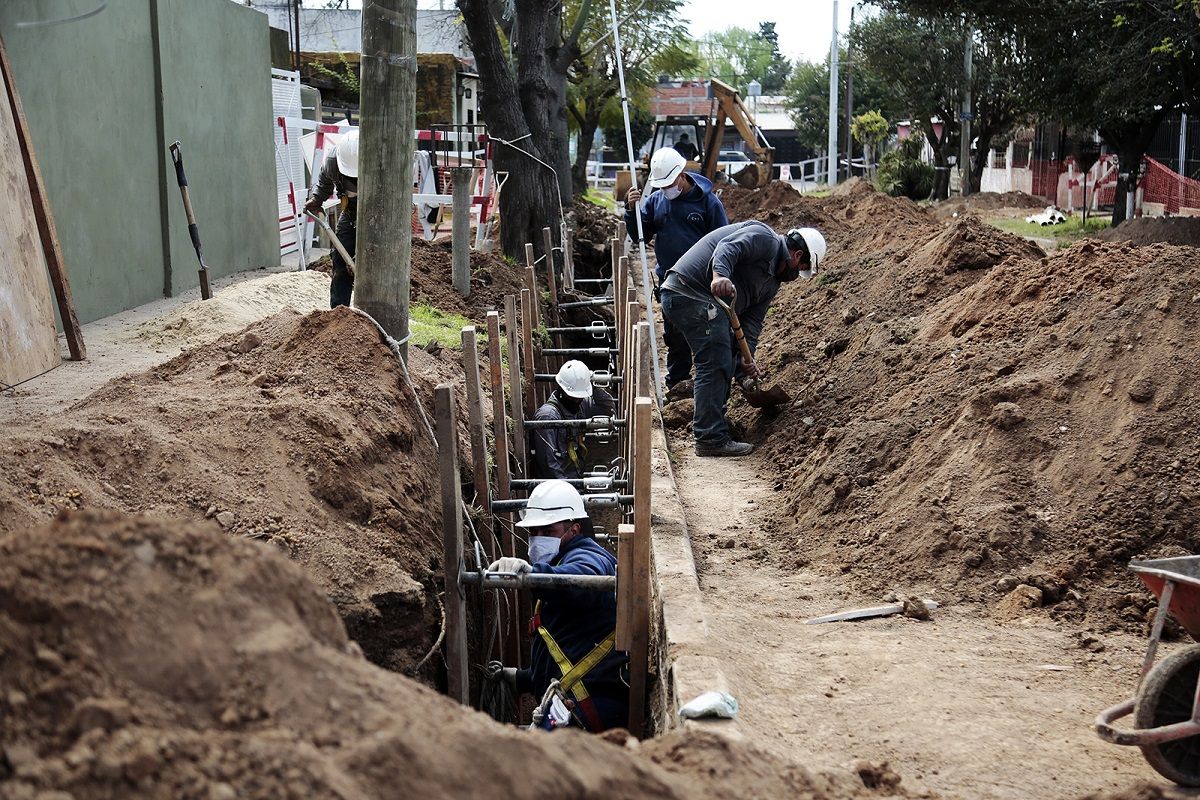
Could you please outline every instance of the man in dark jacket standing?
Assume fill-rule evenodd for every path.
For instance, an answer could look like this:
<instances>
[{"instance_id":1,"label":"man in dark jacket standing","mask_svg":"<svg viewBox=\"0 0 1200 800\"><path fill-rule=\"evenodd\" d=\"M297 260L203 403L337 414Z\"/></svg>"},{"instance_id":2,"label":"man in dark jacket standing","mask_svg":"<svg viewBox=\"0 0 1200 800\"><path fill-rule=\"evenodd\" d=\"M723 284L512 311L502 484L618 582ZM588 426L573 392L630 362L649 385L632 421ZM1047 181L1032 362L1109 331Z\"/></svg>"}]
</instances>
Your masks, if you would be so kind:
<instances>
[{"instance_id":1,"label":"man in dark jacket standing","mask_svg":"<svg viewBox=\"0 0 1200 800\"><path fill-rule=\"evenodd\" d=\"M535 610L530 626L532 633L530 668L520 670L493 662L488 665L488 677L506 681L519 692L530 692L540 702L553 680L559 680L561 693L567 698L572 720L593 733L628 725L628 688L621 676L628 657L615 649L616 600L613 592L576 589L533 590ZM564 480L549 480L538 485L531 494L519 525L529 533L529 560L505 556L487 567L491 572L607 576L616 576L616 558L595 541L580 493ZM547 721L542 727L559 727Z\"/></svg>"},{"instance_id":2,"label":"man in dark jacket standing","mask_svg":"<svg viewBox=\"0 0 1200 800\"><path fill-rule=\"evenodd\" d=\"M674 148L663 148L653 154L648 184L653 189L641 204L642 232L647 243L654 238L656 257L656 284L660 286L667 272L683 254L705 235L729 223L723 204L712 192L712 181L699 174L686 171L686 159ZM692 355L685 336L664 317L664 340L667 346L667 388L691 377ZM638 243L637 212L642 195L636 186L629 190L626 200L626 227L634 243Z\"/></svg>"},{"instance_id":3,"label":"man in dark jacket standing","mask_svg":"<svg viewBox=\"0 0 1200 800\"><path fill-rule=\"evenodd\" d=\"M555 377L556 389L542 406L535 412L534 420L545 421L577 420L600 416L611 416L615 407L612 396L592 384L592 371L579 360L570 360L561 367ZM532 444L534 455L533 478L581 479L587 466L584 462L587 452L583 431L564 427L535 429Z\"/></svg>"},{"instance_id":4,"label":"man in dark jacket standing","mask_svg":"<svg viewBox=\"0 0 1200 800\"><path fill-rule=\"evenodd\" d=\"M752 353L755 349L769 307L782 282L812 276L825 256L826 246L822 233L812 228L794 229L782 236L762 222L752 220L722 227L699 240L668 272L661 289L664 317L685 334L694 355L696 369L693 428L698 456L741 456L749 453L754 447L731 439L725 414L731 381L735 373L735 359L741 362L737 370L744 378L758 377L754 364L737 358L728 317L713 299L736 297L734 306Z\"/></svg>"},{"instance_id":5,"label":"man in dark jacket standing","mask_svg":"<svg viewBox=\"0 0 1200 800\"><path fill-rule=\"evenodd\" d=\"M323 214L323 204L336 192L338 198L345 201L337 223L335 234L351 256L355 257L356 243L357 188L359 131L356 127L344 133L332 152L326 157L311 197L305 206L305 211L314 215ZM332 254L333 269L330 290L330 308L350 305L354 282L354 278L341 254L335 248Z\"/></svg>"}]
</instances>

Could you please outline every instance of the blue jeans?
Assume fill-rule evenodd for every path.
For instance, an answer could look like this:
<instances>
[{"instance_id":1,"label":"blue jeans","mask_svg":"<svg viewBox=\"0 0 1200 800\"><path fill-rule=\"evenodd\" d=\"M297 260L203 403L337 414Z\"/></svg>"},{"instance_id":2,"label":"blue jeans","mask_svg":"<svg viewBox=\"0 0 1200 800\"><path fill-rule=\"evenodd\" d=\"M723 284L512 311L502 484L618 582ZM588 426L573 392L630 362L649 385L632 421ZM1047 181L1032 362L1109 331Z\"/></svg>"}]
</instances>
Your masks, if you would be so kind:
<instances>
[{"instance_id":1,"label":"blue jeans","mask_svg":"<svg viewBox=\"0 0 1200 800\"><path fill-rule=\"evenodd\" d=\"M661 293L664 318L682 334L691 350L695 366L693 431L697 444L719 446L730 440L725 412L735 365L732 346L732 334L727 314L713 302L702 302L665 289Z\"/></svg>"}]
</instances>

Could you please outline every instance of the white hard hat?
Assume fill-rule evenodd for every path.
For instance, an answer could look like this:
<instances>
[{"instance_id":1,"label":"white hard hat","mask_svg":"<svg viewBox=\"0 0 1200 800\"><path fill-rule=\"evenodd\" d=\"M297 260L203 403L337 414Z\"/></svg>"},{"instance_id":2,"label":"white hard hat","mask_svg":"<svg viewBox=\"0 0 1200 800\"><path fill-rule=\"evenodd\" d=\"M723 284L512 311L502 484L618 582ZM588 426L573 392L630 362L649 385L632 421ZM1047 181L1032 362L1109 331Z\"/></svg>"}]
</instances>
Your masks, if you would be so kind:
<instances>
[{"instance_id":1,"label":"white hard hat","mask_svg":"<svg viewBox=\"0 0 1200 800\"><path fill-rule=\"evenodd\" d=\"M591 377L592 371L584 364L576 359L567 362L561 367L556 376L556 382L562 391L570 397L578 399L584 399L592 396L593 392Z\"/></svg>"},{"instance_id":2,"label":"white hard hat","mask_svg":"<svg viewBox=\"0 0 1200 800\"><path fill-rule=\"evenodd\" d=\"M359 129L353 128L342 135L336 147L336 159L339 171L344 177L358 178Z\"/></svg>"},{"instance_id":3,"label":"white hard hat","mask_svg":"<svg viewBox=\"0 0 1200 800\"><path fill-rule=\"evenodd\" d=\"M827 249L826 241L820 231L814 228L790 229L786 235L789 248L793 250L801 249L801 243L809 254L809 269L805 272L816 272L826 253Z\"/></svg>"},{"instance_id":4,"label":"white hard hat","mask_svg":"<svg viewBox=\"0 0 1200 800\"><path fill-rule=\"evenodd\" d=\"M651 159L648 185L653 188L662 188L670 185L675 182L685 169L687 164L686 158L672 147L666 147L655 151Z\"/></svg>"},{"instance_id":5,"label":"white hard hat","mask_svg":"<svg viewBox=\"0 0 1200 800\"><path fill-rule=\"evenodd\" d=\"M535 487L528 498L526 509L522 511L522 520L516 523L518 527L529 528L546 526L556 522L587 518L582 497L568 481L554 479L542 482Z\"/></svg>"}]
</instances>

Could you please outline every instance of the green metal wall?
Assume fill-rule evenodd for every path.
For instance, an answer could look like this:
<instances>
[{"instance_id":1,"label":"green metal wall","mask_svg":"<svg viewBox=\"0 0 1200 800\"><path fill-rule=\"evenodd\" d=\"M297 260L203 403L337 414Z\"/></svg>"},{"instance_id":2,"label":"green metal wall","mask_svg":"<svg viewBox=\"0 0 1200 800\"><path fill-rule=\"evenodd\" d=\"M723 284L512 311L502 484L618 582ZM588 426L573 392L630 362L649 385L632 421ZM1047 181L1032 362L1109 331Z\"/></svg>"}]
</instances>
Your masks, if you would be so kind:
<instances>
[{"instance_id":1,"label":"green metal wall","mask_svg":"<svg viewBox=\"0 0 1200 800\"><path fill-rule=\"evenodd\" d=\"M102 13L86 19L47 27L21 28L16 23L68 16L95 9L97 0L6 0L0 4L0 29L11 61L55 217L80 319L87 322L197 285L197 273L175 177L165 147L176 139L182 140L191 193L210 269L216 276L278 263L268 24L265 15L226 0L112 0Z\"/></svg>"}]
</instances>

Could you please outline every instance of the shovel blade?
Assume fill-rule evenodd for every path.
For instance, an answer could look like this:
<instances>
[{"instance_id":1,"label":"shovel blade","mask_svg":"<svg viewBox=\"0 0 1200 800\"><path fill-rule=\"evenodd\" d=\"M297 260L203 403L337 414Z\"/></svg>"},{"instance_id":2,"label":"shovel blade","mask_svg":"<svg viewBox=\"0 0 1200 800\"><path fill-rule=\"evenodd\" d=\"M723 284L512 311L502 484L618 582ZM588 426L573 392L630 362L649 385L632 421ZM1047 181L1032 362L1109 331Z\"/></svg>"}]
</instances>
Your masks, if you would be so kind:
<instances>
[{"instance_id":1,"label":"shovel blade","mask_svg":"<svg viewBox=\"0 0 1200 800\"><path fill-rule=\"evenodd\" d=\"M755 408L762 408L775 407L793 402L791 396L781 387L776 385L769 388L756 388L749 390L744 390L744 394L748 403Z\"/></svg>"}]
</instances>

